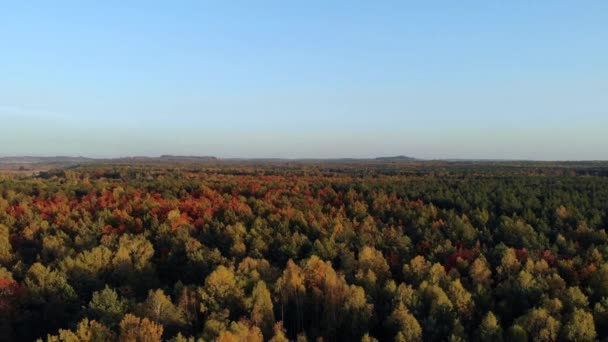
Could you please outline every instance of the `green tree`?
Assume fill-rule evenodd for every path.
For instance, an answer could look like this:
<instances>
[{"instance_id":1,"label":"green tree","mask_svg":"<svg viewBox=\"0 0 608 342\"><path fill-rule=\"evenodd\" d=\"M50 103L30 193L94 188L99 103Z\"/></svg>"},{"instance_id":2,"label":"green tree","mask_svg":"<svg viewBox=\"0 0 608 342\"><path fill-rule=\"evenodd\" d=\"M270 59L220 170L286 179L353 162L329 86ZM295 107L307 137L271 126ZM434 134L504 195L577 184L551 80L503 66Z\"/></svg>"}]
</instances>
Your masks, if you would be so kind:
<instances>
[{"instance_id":1,"label":"green tree","mask_svg":"<svg viewBox=\"0 0 608 342\"><path fill-rule=\"evenodd\" d=\"M605 297L608 297L608 264L603 264L593 275L591 281L592 288L594 289L594 297L598 299L598 300Z\"/></svg>"},{"instance_id":2,"label":"green tree","mask_svg":"<svg viewBox=\"0 0 608 342\"><path fill-rule=\"evenodd\" d=\"M538 243L538 238L536 232L532 226L528 224L522 219L519 218L513 219L504 215L499 226L497 236L501 241L510 246L518 248L526 247L527 248L536 247Z\"/></svg>"},{"instance_id":3,"label":"green tree","mask_svg":"<svg viewBox=\"0 0 608 342\"><path fill-rule=\"evenodd\" d=\"M593 312L594 319L596 326L596 330L598 334L601 338L608 336L608 298L603 298L602 300L594 305Z\"/></svg>"},{"instance_id":4,"label":"green tree","mask_svg":"<svg viewBox=\"0 0 608 342\"><path fill-rule=\"evenodd\" d=\"M90 250L84 251L73 257L64 258L61 264L61 268L69 277L71 282L79 292L89 293L95 289L103 287L112 269L112 260L113 254L111 250L104 246L97 246Z\"/></svg>"},{"instance_id":5,"label":"green tree","mask_svg":"<svg viewBox=\"0 0 608 342\"><path fill-rule=\"evenodd\" d=\"M520 325L516 323L516 324L512 325L508 333L508 339L509 341L518 342L528 342L528 335L525 329Z\"/></svg>"},{"instance_id":6,"label":"green tree","mask_svg":"<svg viewBox=\"0 0 608 342\"><path fill-rule=\"evenodd\" d=\"M114 278L117 283L127 284L140 295L144 294L146 290L155 285L157 281L153 263L150 262L154 254L154 249L152 243L142 234L133 235L129 234L123 234L119 240L118 248L112 259L112 264L114 267Z\"/></svg>"},{"instance_id":7,"label":"green tree","mask_svg":"<svg viewBox=\"0 0 608 342\"><path fill-rule=\"evenodd\" d=\"M66 278L62 273L50 269L39 263L34 263L27 272L24 283L28 290L28 295L25 299L25 303L32 313L32 322L37 321L45 323L43 324L31 325L27 333L36 336L40 336L49 331L54 331L59 328L64 326L65 322L70 320L72 316L77 310L76 302L77 298L77 294L68 282Z\"/></svg>"},{"instance_id":8,"label":"green tree","mask_svg":"<svg viewBox=\"0 0 608 342\"><path fill-rule=\"evenodd\" d=\"M566 310L570 312L574 311L577 308L586 308L589 306L589 302L587 296L581 291L579 287L570 287L562 293L560 297L562 301L565 305Z\"/></svg>"},{"instance_id":9,"label":"green tree","mask_svg":"<svg viewBox=\"0 0 608 342\"><path fill-rule=\"evenodd\" d=\"M91 311L92 316L98 318L103 323L111 327L116 326L124 315L126 313L128 304L126 300L120 298L114 289L112 289L107 286L102 290L94 292L88 306L90 313Z\"/></svg>"},{"instance_id":10,"label":"green tree","mask_svg":"<svg viewBox=\"0 0 608 342\"><path fill-rule=\"evenodd\" d=\"M31 266L26 275L25 282L32 299L38 303L42 303L49 302L54 299L60 301L69 302L76 299L77 295L73 288L71 287L63 274L57 271L52 270L39 263L36 263Z\"/></svg>"}]
</instances>

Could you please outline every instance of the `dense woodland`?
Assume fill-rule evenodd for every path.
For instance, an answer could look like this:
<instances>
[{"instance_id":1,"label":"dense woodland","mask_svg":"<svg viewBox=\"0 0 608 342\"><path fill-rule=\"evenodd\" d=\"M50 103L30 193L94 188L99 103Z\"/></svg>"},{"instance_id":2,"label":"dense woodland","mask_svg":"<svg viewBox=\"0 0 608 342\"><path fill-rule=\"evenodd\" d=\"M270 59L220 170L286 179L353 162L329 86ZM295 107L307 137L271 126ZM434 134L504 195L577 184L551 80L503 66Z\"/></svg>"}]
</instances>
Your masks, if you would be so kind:
<instances>
[{"instance_id":1,"label":"dense woodland","mask_svg":"<svg viewBox=\"0 0 608 342\"><path fill-rule=\"evenodd\" d=\"M366 163L270 162L264 163L212 162L198 165L90 165L44 172L36 176L0 175L0 340L5 341L216 341L392 341L593 341L608 338L608 166L600 163L576 164L500 163Z\"/></svg>"}]
</instances>

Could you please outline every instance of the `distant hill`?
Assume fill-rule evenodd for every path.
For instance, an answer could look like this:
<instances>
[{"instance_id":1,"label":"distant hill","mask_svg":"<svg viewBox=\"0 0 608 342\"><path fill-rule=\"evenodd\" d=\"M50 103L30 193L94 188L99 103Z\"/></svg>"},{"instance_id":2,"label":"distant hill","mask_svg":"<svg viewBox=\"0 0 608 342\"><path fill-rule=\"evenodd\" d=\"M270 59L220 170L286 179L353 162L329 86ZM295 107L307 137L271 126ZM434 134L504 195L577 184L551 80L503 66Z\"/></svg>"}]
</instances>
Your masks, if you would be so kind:
<instances>
[{"instance_id":1,"label":"distant hill","mask_svg":"<svg viewBox=\"0 0 608 342\"><path fill-rule=\"evenodd\" d=\"M419 159L411 157L400 155L399 156L379 157L375 158L375 160L380 161L418 161Z\"/></svg>"},{"instance_id":2,"label":"distant hill","mask_svg":"<svg viewBox=\"0 0 608 342\"><path fill-rule=\"evenodd\" d=\"M161 155L159 159L162 160L169 160L190 161L202 161L217 160L217 157L211 156L185 156L165 155Z\"/></svg>"},{"instance_id":3,"label":"distant hill","mask_svg":"<svg viewBox=\"0 0 608 342\"><path fill-rule=\"evenodd\" d=\"M82 157L56 156L52 157L46 157L24 156L13 156L9 157L0 157L0 164L34 164L69 163L79 163L93 161L96 159Z\"/></svg>"},{"instance_id":4,"label":"distant hill","mask_svg":"<svg viewBox=\"0 0 608 342\"><path fill-rule=\"evenodd\" d=\"M55 164L59 163L62 164L66 163L70 164L75 163L94 162L104 161L102 162L115 161L153 161L157 162L170 161L188 162L189 161L193 162L200 161L213 161L218 159L212 156L185 156L163 155L159 157L136 156L132 157L106 158L96 158L78 157L60 156L46 157L22 156L0 157L0 164L48 164L52 163Z\"/></svg>"},{"instance_id":5,"label":"distant hill","mask_svg":"<svg viewBox=\"0 0 608 342\"><path fill-rule=\"evenodd\" d=\"M402 155L372 158L267 158L218 158L214 156L192 156L170 155L162 155L158 157L144 156L132 156L112 158L98 158L59 156L47 157L25 156L20 156L0 157L0 164L5 165L49 164L58 164L71 165L95 162L108 163L128 163L132 162L151 163L193 163L223 161L265 162L304 162L333 163L368 162L372 161L381 162L420 161L419 159Z\"/></svg>"}]
</instances>

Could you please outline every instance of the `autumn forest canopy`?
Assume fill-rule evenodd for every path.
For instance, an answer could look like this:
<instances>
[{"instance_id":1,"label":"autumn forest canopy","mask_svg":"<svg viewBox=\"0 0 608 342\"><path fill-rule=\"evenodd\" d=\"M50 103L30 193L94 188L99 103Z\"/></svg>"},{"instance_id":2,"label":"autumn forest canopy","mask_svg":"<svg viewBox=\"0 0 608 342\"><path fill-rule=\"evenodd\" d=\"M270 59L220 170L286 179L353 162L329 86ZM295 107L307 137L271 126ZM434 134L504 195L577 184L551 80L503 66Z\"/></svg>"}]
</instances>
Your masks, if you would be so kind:
<instances>
[{"instance_id":1,"label":"autumn forest canopy","mask_svg":"<svg viewBox=\"0 0 608 342\"><path fill-rule=\"evenodd\" d=\"M537 341L592 341L608 338L608 170L607 163L461 162L430 162L381 160L364 162L208 161L185 163L91 163L26 175L15 173L0 174L0 340L5 341L267 341Z\"/></svg>"}]
</instances>

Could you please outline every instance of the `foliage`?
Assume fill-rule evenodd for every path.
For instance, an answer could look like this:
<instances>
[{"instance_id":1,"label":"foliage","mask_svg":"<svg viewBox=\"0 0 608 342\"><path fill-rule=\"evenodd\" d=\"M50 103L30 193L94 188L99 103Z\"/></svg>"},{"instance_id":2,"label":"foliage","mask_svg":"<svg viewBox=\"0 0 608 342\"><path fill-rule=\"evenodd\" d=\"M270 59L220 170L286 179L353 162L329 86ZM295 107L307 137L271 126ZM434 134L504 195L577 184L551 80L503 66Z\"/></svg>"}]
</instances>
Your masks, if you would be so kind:
<instances>
[{"instance_id":1,"label":"foliage","mask_svg":"<svg viewBox=\"0 0 608 342\"><path fill-rule=\"evenodd\" d=\"M590 341L608 339L608 176L606 163L339 162L212 162L194 165L92 164L30 176L5 175L0 183L0 317L0 340L98 341L107 340L138 341L260 340L399 341Z\"/></svg>"}]
</instances>

